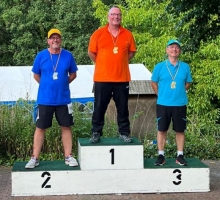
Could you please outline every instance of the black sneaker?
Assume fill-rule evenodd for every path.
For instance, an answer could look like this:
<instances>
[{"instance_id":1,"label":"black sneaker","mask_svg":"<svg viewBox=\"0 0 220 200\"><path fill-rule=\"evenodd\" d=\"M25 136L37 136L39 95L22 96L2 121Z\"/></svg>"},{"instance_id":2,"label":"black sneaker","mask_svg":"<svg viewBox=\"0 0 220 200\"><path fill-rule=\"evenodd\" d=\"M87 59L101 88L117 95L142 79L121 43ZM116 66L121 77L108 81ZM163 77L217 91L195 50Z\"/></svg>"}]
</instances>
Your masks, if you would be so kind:
<instances>
[{"instance_id":1,"label":"black sneaker","mask_svg":"<svg viewBox=\"0 0 220 200\"><path fill-rule=\"evenodd\" d=\"M176 160L176 163L183 166L187 166L188 164L186 160L184 159L183 155L179 155Z\"/></svg>"},{"instance_id":2,"label":"black sneaker","mask_svg":"<svg viewBox=\"0 0 220 200\"><path fill-rule=\"evenodd\" d=\"M130 137L126 135L121 135L120 133L119 138L119 139L127 143L131 143L132 142L132 138L130 138Z\"/></svg>"},{"instance_id":3,"label":"black sneaker","mask_svg":"<svg viewBox=\"0 0 220 200\"><path fill-rule=\"evenodd\" d=\"M153 164L156 166L161 166L165 164L165 157L164 156L160 154L157 159L155 163Z\"/></svg>"},{"instance_id":4,"label":"black sneaker","mask_svg":"<svg viewBox=\"0 0 220 200\"><path fill-rule=\"evenodd\" d=\"M92 136L89 141L91 142L89 143L98 143L100 140L100 133L96 132L94 132L93 131Z\"/></svg>"}]
</instances>

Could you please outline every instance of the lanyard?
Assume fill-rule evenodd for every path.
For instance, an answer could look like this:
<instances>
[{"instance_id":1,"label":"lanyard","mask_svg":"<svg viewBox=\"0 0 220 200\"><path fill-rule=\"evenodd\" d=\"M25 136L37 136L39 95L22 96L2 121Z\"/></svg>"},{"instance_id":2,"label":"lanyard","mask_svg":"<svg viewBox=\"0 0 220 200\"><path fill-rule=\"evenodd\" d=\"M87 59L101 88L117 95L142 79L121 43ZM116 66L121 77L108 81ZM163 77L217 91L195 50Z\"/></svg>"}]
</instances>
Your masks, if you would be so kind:
<instances>
[{"instance_id":1,"label":"lanyard","mask_svg":"<svg viewBox=\"0 0 220 200\"><path fill-rule=\"evenodd\" d=\"M59 54L58 57L57 61L55 66L54 67L52 56L51 52L50 54L50 57L52 62L54 73L56 71L60 58L60 56L62 49L61 49Z\"/></svg>"}]
</instances>

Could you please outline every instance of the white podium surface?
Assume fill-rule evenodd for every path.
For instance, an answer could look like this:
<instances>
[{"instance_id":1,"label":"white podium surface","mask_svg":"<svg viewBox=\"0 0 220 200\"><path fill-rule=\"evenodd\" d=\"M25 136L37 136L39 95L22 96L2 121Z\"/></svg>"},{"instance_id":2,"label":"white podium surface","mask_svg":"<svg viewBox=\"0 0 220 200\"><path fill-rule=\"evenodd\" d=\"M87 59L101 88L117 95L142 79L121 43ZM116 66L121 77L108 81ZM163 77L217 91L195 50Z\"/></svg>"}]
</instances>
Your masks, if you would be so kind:
<instances>
[{"instance_id":1,"label":"white podium surface","mask_svg":"<svg viewBox=\"0 0 220 200\"><path fill-rule=\"evenodd\" d=\"M25 169L26 162L15 162L12 171L12 196L34 196L57 195L86 194L95 194L140 193L156 193L191 192L206 192L210 191L210 171L209 167L197 159L193 158L186 158L190 166L180 166L175 163L175 158L167 158L165 166L154 166L155 159L143 159L143 150L141 153L142 144L135 139L134 144L123 144L115 138L112 138L111 144L107 145L111 139L105 139L98 144L92 145L88 144L85 139L79 139L79 154L78 161L83 165L76 167L70 167L64 164L64 161L40 161L40 165L32 169ZM131 154L131 157L126 155L123 157L115 155L118 153L122 154ZM90 159L87 154L92 155L93 159ZM140 164L132 164L133 160ZM127 162L128 157L130 164ZM123 163L125 163L124 167L123 169ZM106 162L108 164L102 164ZM86 165L92 165L89 167Z\"/></svg>"},{"instance_id":2,"label":"white podium surface","mask_svg":"<svg viewBox=\"0 0 220 200\"><path fill-rule=\"evenodd\" d=\"M143 169L144 165L143 160L143 145L134 137L132 143L125 143L121 141L117 138L101 138L101 141L97 144L90 144L88 138L79 138L78 141L78 159L80 164L81 170L98 170L121 169Z\"/></svg>"}]
</instances>

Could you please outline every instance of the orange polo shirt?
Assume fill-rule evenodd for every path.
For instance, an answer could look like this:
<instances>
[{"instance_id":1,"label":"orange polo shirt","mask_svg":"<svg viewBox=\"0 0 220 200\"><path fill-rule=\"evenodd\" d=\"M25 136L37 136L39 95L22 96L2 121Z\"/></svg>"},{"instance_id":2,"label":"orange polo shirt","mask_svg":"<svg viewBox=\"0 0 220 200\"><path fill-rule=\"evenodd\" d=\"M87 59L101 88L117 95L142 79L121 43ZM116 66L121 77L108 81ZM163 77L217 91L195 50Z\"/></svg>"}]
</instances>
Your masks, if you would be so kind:
<instances>
[{"instance_id":1,"label":"orange polo shirt","mask_svg":"<svg viewBox=\"0 0 220 200\"><path fill-rule=\"evenodd\" d=\"M119 31L118 38L111 35L111 34L108 30L108 23L106 26L98 29L94 32L90 38L89 46L88 49L89 51L97 54L94 75L93 80L96 82L128 82L131 80L129 68L129 63L128 52L131 51L136 52L136 47L134 39L132 33L128 30L122 27L120 27ZM113 53L114 46L118 47L117 53ZM114 38L114 43L113 41ZM115 45L114 44L115 41Z\"/></svg>"}]
</instances>

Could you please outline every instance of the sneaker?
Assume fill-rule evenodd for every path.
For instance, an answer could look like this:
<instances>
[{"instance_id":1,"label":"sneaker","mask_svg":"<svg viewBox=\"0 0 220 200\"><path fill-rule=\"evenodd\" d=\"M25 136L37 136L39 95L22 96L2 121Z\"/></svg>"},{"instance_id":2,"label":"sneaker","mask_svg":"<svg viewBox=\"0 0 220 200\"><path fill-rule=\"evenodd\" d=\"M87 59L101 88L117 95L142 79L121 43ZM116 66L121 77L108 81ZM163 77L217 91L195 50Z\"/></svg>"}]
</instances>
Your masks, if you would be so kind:
<instances>
[{"instance_id":1,"label":"sneaker","mask_svg":"<svg viewBox=\"0 0 220 200\"><path fill-rule=\"evenodd\" d=\"M183 166L187 166L188 164L186 160L184 159L183 155L179 155L176 160L176 163Z\"/></svg>"},{"instance_id":2,"label":"sneaker","mask_svg":"<svg viewBox=\"0 0 220 200\"><path fill-rule=\"evenodd\" d=\"M78 166L78 164L75 158L72 157L72 155L70 155L66 157L65 160L65 164L71 166Z\"/></svg>"},{"instance_id":3,"label":"sneaker","mask_svg":"<svg viewBox=\"0 0 220 200\"><path fill-rule=\"evenodd\" d=\"M130 138L130 137L126 135L121 135L120 133L119 138L119 139L127 143L131 143L132 142L132 138Z\"/></svg>"},{"instance_id":4,"label":"sneaker","mask_svg":"<svg viewBox=\"0 0 220 200\"><path fill-rule=\"evenodd\" d=\"M89 141L91 142L89 143L98 143L100 140L100 136L101 138L100 133L96 132L94 132L93 131L92 136Z\"/></svg>"},{"instance_id":5,"label":"sneaker","mask_svg":"<svg viewBox=\"0 0 220 200\"><path fill-rule=\"evenodd\" d=\"M164 156L160 154L157 159L155 163L153 164L156 166L161 166L165 164L165 157Z\"/></svg>"},{"instance_id":6,"label":"sneaker","mask_svg":"<svg viewBox=\"0 0 220 200\"><path fill-rule=\"evenodd\" d=\"M31 157L31 158L27 164L26 163L25 168L30 168L28 169L33 168L34 168L39 165L39 163L38 159L37 159L33 157Z\"/></svg>"}]
</instances>

